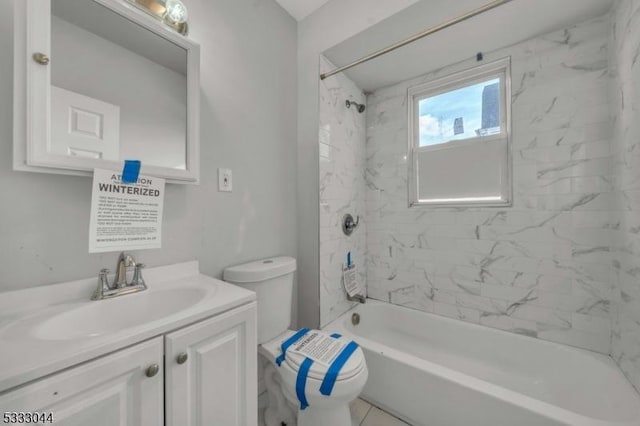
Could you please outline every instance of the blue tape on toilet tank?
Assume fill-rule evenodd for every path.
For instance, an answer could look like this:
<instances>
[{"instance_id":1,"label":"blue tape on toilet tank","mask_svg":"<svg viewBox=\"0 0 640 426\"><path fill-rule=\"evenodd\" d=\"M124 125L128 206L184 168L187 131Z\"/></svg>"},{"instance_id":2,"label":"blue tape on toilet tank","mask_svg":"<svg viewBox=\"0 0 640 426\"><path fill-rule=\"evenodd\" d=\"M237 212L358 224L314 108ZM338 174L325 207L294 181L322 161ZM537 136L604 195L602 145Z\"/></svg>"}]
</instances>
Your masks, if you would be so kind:
<instances>
[{"instance_id":1,"label":"blue tape on toilet tank","mask_svg":"<svg viewBox=\"0 0 640 426\"><path fill-rule=\"evenodd\" d=\"M283 342L281 346L282 354L277 357L276 362L278 366L281 366L282 362L284 362L287 349L292 345L308 333L310 330L306 328L302 328L293 335L288 339Z\"/></svg>"},{"instance_id":2,"label":"blue tape on toilet tank","mask_svg":"<svg viewBox=\"0 0 640 426\"><path fill-rule=\"evenodd\" d=\"M135 160L125 160L124 168L121 177L121 182L124 184L128 184L135 183L138 181L141 165L141 161Z\"/></svg>"},{"instance_id":3,"label":"blue tape on toilet tank","mask_svg":"<svg viewBox=\"0 0 640 426\"><path fill-rule=\"evenodd\" d=\"M353 341L351 341L343 350L334 361L329 368L321 384L320 391L323 395L330 396L340 371L358 347L358 344Z\"/></svg>"},{"instance_id":4,"label":"blue tape on toilet tank","mask_svg":"<svg viewBox=\"0 0 640 426\"><path fill-rule=\"evenodd\" d=\"M309 371L313 362L310 358L305 358L300 367L298 373L296 380L296 394L300 403L300 409L303 410L307 408L309 404L306 398L305 391L306 383Z\"/></svg>"}]
</instances>

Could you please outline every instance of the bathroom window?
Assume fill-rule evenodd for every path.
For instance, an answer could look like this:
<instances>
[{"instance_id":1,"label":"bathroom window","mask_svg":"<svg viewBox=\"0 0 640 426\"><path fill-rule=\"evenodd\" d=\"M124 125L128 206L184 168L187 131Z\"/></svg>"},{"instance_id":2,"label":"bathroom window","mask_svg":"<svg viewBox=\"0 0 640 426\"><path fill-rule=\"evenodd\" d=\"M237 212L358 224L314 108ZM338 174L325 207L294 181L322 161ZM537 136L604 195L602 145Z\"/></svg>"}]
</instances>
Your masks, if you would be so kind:
<instances>
[{"instance_id":1,"label":"bathroom window","mask_svg":"<svg viewBox=\"0 0 640 426\"><path fill-rule=\"evenodd\" d=\"M507 58L410 88L408 92L409 102L409 205L454 206L503 206L511 204L510 127L510 60Z\"/></svg>"}]
</instances>

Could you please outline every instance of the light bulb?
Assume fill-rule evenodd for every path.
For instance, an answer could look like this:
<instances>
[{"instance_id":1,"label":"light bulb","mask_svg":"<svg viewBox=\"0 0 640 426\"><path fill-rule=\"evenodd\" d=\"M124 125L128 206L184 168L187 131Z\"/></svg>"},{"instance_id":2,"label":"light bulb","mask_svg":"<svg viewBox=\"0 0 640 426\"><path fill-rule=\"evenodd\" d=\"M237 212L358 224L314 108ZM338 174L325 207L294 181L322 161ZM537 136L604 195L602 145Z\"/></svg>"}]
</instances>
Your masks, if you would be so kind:
<instances>
[{"instance_id":1,"label":"light bulb","mask_svg":"<svg viewBox=\"0 0 640 426\"><path fill-rule=\"evenodd\" d=\"M172 22L177 24L181 24L186 22L188 18L188 12L186 7L181 0L167 0L165 4L166 11L164 16Z\"/></svg>"}]
</instances>

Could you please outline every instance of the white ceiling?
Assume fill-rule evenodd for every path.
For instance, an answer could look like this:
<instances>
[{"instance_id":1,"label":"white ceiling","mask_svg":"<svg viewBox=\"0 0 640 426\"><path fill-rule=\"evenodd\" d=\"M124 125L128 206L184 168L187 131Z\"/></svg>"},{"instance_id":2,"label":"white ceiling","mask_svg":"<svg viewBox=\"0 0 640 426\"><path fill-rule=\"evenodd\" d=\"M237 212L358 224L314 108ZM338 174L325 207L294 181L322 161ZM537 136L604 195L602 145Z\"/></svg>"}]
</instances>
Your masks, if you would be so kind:
<instances>
[{"instance_id":1,"label":"white ceiling","mask_svg":"<svg viewBox=\"0 0 640 426\"><path fill-rule=\"evenodd\" d=\"M300 21L318 9L330 0L276 0L284 9L298 21Z\"/></svg>"},{"instance_id":2,"label":"white ceiling","mask_svg":"<svg viewBox=\"0 0 640 426\"><path fill-rule=\"evenodd\" d=\"M502 6L437 33L347 71L347 75L362 89L369 92L475 56L476 52L488 52L566 27L606 13L611 6L613 0L515 0ZM325 56L337 66L342 66L370 53L485 4L489 0L421 0L413 5L326 51Z\"/></svg>"}]
</instances>

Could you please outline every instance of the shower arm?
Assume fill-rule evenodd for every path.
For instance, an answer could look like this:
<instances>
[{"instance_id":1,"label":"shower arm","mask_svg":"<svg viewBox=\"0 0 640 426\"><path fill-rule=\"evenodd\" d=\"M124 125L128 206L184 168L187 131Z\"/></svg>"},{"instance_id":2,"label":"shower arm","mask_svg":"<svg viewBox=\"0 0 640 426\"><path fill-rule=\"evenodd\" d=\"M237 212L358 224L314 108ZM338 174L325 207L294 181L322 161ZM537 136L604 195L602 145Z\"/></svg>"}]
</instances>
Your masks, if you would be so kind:
<instances>
[{"instance_id":1,"label":"shower arm","mask_svg":"<svg viewBox=\"0 0 640 426\"><path fill-rule=\"evenodd\" d=\"M324 80L327 78L369 61L390 52L423 38L469 19L503 5L514 0L495 0L485 5L438 25L425 30L410 37L387 47L374 52L355 61L347 65L335 69L326 73L320 74L320 79Z\"/></svg>"},{"instance_id":2,"label":"shower arm","mask_svg":"<svg viewBox=\"0 0 640 426\"><path fill-rule=\"evenodd\" d=\"M347 108L350 108L352 105L356 107L356 110L360 113L364 112L366 107L364 104L360 104L354 101L348 100L345 103Z\"/></svg>"}]
</instances>

